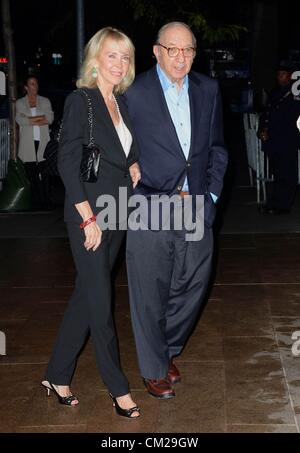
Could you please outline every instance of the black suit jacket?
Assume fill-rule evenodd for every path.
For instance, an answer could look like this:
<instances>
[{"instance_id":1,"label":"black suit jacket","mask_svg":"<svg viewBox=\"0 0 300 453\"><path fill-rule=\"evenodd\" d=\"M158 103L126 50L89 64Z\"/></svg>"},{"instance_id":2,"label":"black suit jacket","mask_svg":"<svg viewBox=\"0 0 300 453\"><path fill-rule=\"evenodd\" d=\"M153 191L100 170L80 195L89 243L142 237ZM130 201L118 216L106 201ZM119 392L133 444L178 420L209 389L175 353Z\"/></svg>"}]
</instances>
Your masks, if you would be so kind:
<instances>
[{"instance_id":1,"label":"black suit jacket","mask_svg":"<svg viewBox=\"0 0 300 453\"><path fill-rule=\"evenodd\" d=\"M205 195L205 219L207 226L212 226L215 214L215 206L210 195L210 191L220 197L223 184L223 179L227 164L227 152L224 144L221 100L217 81L191 70L189 74L189 92L192 132L190 149L188 159L184 155L173 124L155 66L152 69L138 76L123 97L128 109L129 115L134 128L140 152L139 163L141 167L142 178L135 192L148 196L152 194L164 194L171 195L181 191L186 175L188 180L189 190L192 195Z\"/></svg>"},{"instance_id":2,"label":"black suit jacket","mask_svg":"<svg viewBox=\"0 0 300 453\"><path fill-rule=\"evenodd\" d=\"M112 195L115 199L118 213L119 193L119 187L126 187L128 196L132 195L132 183L128 169L138 158L137 146L134 137L130 152L127 158L124 152L117 133L99 88L84 88L91 100L93 112L93 134L94 142L101 149L100 168L97 183L84 183L80 177L80 167L82 156L82 145L89 143L88 107L87 100L84 94L77 90L71 93L67 98L65 102L63 118L63 125L60 140L58 156L58 170L66 189L64 219L68 222L82 223L82 219L74 205L81 202L88 200L95 215L99 212L100 208L96 206L98 196L104 194ZM132 134L132 127L125 107L119 102L121 114L125 123Z\"/></svg>"},{"instance_id":3,"label":"black suit jacket","mask_svg":"<svg viewBox=\"0 0 300 453\"><path fill-rule=\"evenodd\" d=\"M275 153L281 153L284 159L290 153L297 154L300 143L300 135L296 123L300 113L300 101L292 92L292 86L290 85L283 87L277 87L272 90L268 98L267 106L260 119L259 130L263 128L267 128L269 137L267 141L262 143L263 150L270 154Z\"/></svg>"}]
</instances>

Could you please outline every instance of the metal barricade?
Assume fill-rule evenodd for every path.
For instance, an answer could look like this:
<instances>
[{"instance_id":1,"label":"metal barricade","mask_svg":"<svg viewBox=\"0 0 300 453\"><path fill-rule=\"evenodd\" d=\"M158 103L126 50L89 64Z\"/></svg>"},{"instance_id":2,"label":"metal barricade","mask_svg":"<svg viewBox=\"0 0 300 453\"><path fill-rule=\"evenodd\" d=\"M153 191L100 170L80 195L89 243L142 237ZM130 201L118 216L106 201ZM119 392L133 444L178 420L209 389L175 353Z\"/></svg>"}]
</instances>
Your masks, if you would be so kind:
<instances>
[{"instance_id":1,"label":"metal barricade","mask_svg":"<svg viewBox=\"0 0 300 453\"><path fill-rule=\"evenodd\" d=\"M7 173L8 164L9 156L9 119L0 119L0 181L4 179L6 177Z\"/></svg>"},{"instance_id":2,"label":"metal barricade","mask_svg":"<svg viewBox=\"0 0 300 453\"><path fill-rule=\"evenodd\" d=\"M257 203L266 202L266 182L272 180L269 170L269 163L266 154L262 152L261 141L257 136L259 121L259 113L244 113L243 117L248 164L249 169L250 183L252 186L254 182L253 177L255 178L257 197Z\"/></svg>"},{"instance_id":3,"label":"metal barricade","mask_svg":"<svg viewBox=\"0 0 300 453\"><path fill-rule=\"evenodd\" d=\"M266 153L262 152L262 147L261 140L257 137L257 133L259 122L259 113L244 113L243 116L244 127L247 156L249 170L250 184L254 185L253 176L256 182L257 198L257 203L266 202L266 187L265 183L273 180L273 176L270 174L268 158L267 159ZM300 184L300 148L298 151L298 184Z\"/></svg>"}]
</instances>

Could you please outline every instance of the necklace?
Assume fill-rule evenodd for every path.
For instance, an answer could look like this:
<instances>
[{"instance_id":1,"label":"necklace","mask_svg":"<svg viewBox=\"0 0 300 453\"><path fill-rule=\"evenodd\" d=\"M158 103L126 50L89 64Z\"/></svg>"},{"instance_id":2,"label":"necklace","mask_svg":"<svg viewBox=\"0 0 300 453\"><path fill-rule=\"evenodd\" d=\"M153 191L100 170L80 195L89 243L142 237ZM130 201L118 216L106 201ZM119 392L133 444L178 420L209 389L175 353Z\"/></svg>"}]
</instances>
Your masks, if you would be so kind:
<instances>
[{"instance_id":1,"label":"necklace","mask_svg":"<svg viewBox=\"0 0 300 453\"><path fill-rule=\"evenodd\" d=\"M113 100L114 102L118 113L119 121L121 121L121 116L118 104L116 99L114 95L113 96Z\"/></svg>"}]
</instances>

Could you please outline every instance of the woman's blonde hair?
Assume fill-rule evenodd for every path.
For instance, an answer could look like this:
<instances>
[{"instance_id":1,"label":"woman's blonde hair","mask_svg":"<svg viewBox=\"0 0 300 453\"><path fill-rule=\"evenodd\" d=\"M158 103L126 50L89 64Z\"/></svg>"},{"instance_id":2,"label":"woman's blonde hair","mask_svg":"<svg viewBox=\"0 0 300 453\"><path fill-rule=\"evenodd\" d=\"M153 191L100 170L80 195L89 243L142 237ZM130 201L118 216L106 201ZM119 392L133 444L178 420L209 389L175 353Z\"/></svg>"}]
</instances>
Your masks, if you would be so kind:
<instances>
[{"instance_id":1,"label":"woman's blonde hair","mask_svg":"<svg viewBox=\"0 0 300 453\"><path fill-rule=\"evenodd\" d=\"M128 48L130 57L129 68L127 74L123 80L114 89L115 94L121 94L125 92L128 87L132 84L135 76L135 63L134 56L135 48L130 38L120 30L110 27L105 27L97 32L89 41L85 47L84 58L80 71L80 76L76 83L76 87L88 87L92 88L97 86L97 79L92 76L92 73L94 65L94 59L98 56L102 49L106 39L109 38L117 42L124 42Z\"/></svg>"}]
</instances>

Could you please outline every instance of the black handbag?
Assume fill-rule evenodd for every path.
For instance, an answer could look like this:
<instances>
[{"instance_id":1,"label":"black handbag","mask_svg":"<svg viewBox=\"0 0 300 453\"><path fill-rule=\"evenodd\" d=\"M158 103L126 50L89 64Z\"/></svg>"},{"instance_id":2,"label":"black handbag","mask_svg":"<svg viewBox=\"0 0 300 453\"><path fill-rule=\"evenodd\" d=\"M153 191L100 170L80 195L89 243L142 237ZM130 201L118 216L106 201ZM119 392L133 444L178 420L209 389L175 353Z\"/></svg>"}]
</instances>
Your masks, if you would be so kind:
<instances>
[{"instance_id":1,"label":"black handbag","mask_svg":"<svg viewBox=\"0 0 300 453\"><path fill-rule=\"evenodd\" d=\"M83 182L88 182L92 183L97 181L100 167L100 149L95 145L92 131L93 127L93 113L91 100L85 90L79 89L78 91L82 93L86 96L88 104L88 113L89 135L89 145L83 144L80 171L81 178ZM57 160L60 137L63 125L63 123L61 123L59 130L56 136L51 139L47 144L43 156L45 159L45 172L50 175L56 176L59 175L57 167Z\"/></svg>"}]
</instances>

